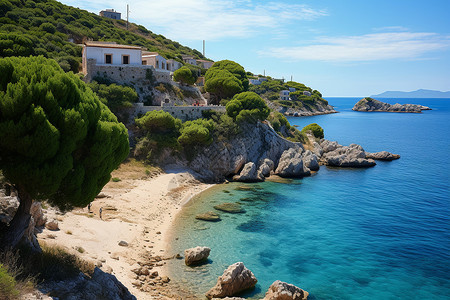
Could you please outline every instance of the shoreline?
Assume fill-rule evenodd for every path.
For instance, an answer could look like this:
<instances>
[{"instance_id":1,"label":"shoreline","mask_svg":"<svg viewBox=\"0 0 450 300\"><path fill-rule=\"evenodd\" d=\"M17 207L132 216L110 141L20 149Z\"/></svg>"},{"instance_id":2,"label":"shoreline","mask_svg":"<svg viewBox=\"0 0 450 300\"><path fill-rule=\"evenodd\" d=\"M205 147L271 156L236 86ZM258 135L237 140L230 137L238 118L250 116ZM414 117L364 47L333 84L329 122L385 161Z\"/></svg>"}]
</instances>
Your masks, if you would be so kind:
<instances>
[{"instance_id":1,"label":"shoreline","mask_svg":"<svg viewBox=\"0 0 450 300\"><path fill-rule=\"evenodd\" d=\"M104 271L113 274L138 299L169 299L178 298L189 299L189 295L178 286L176 282L164 282L163 277L168 276L166 260L175 258L176 253L171 253L169 236L172 225L181 209L200 193L216 185L201 183L194 178L189 169L178 168L174 170L168 170L149 179L127 179L120 182L109 182L102 191L103 198L96 198L91 204L91 213L85 208L79 208L67 213L62 214L52 208L47 209L45 214L49 220L56 219L59 224L59 231L45 229L38 236L39 243L43 242L50 246L60 246L75 254L81 258L98 266ZM132 271L141 265L151 264L150 273L159 272L154 278L138 276ZM125 241L128 246L120 246L119 241ZM102 220L99 216L100 207L102 207Z\"/></svg>"}]
</instances>

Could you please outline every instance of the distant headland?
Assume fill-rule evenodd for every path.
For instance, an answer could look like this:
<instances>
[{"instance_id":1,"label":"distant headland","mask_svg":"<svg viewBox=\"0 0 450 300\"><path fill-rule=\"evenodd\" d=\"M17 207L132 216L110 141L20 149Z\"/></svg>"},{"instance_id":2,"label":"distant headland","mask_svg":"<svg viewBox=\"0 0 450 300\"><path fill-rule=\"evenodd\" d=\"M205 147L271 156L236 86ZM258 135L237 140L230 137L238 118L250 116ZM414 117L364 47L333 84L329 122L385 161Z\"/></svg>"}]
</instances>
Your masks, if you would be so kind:
<instances>
[{"instance_id":1,"label":"distant headland","mask_svg":"<svg viewBox=\"0 0 450 300\"><path fill-rule=\"evenodd\" d=\"M444 92L440 91L423 89L419 89L419 90L409 92L397 91L387 91L380 94L374 95L370 97L377 98L450 98L450 91Z\"/></svg>"}]
</instances>

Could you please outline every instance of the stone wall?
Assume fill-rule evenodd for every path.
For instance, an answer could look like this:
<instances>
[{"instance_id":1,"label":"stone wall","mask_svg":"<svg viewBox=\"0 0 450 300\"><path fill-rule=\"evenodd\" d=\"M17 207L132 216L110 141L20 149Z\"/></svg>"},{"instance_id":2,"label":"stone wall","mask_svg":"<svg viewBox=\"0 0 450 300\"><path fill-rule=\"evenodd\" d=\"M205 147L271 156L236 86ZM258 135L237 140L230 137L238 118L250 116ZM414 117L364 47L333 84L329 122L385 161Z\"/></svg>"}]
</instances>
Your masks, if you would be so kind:
<instances>
[{"instance_id":1,"label":"stone wall","mask_svg":"<svg viewBox=\"0 0 450 300\"><path fill-rule=\"evenodd\" d=\"M182 121L193 120L197 119L202 118L202 111L212 110L225 113L226 111L225 106L144 106L143 103L136 103L136 113L144 114L149 111L154 111L163 110L170 113L173 117L181 119Z\"/></svg>"},{"instance_id":2,"label":"stone wall","mask_svg":"<svg viewBox=\"0 0 450 300\"><path fill-rule=\"evenodd\" d=\"M113 65L97 64L95 59L88 59L86 66L86 70L84 70L86 82L90 82L94 77L98 76L102 77L106 77L117 83L122 84L135 84L141 81L146 79L147 70L151 70L157 82L163 82L170 83L172 80L170 72L166 71L155 70L154 66L142 65Z\"/></svg>"}]
</instances>

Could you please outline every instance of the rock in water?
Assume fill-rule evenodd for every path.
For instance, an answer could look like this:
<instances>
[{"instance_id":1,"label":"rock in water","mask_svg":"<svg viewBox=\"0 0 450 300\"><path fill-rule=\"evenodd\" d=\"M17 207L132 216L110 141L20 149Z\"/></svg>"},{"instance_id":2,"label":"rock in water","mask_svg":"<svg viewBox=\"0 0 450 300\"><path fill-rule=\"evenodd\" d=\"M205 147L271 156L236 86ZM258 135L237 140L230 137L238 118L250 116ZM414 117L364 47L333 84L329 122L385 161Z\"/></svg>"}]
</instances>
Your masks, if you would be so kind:
<instances>
[{"instance_id":1,"label":"rock in water","mask_svg":"<svg viewBox=\"0 0 450 300\"><path fill-rule=\"evenodd\" d=\"M310 171L304 164L302 158L302 149L291 148L285 151L284 151L281 157L277 168L274 174L284 177L302 177L310 175Z\"/></svg>"},{"instance_id":2,"label":"rock in water","mask_svg":"<svg viewBox=\"0 0 450 300\"><path fill-rule=\"evenodd\" d=\"M380 152L370 153L366 152L366 158L369 159L379 160L388 161L395 160L400 158L400 155L391 153L386 151L382 151Z\"/></svg>"},{"instance_id":3,"label":"rock in water","mask_svg":"<svg viewBox=\"0 0 450 300\"><path fill-rule=\"evenodd\" d=\"M228 296L232 296L242 291L252 288L256 285L257 281L254 275L250 270L246 268L242 262L238 262L234 264L229 266L219 278L215 286L206 293L206 297L209 299L215 298L223 298Z\"/></svg>"},{"instance_id":4,"label":"rock in water","mask_svg":"<svg viewBox=\"0 0 450 300\"><path fill-rule=\"evenodd\" d=\"M264 177L261 178L258 174L258 170L256 164L252 162L248 162L250 163L245 164L242 170L239 175L235 175L233 178L234 181L246 182L250 182L263 181Z\"/></svg>"},{"instance_id":5,"label":"rock in water","mask_svg":"<svg viewBox=\"0 0 450 300\"><path fill-rule=\"evenodd\" d=\"M215 209L230 213L243 213L246 211L237 203L225 203L221 204L214 206Z\"/></svg>"},{"instance_id":6,"label":"rock in water","mask_svg":"<svg viewBox=\"0 0 450 300\"><path fill-rule=\"evenodd\" d=\"M306 150L303 155L303 161L305 166L309 169L313 171L315 171L319 170L319 165L318 160L316 154L315 154L309 150Z\"/></svg>"},{"instance_id":7,"label":"rock in water","mask_svg":"<svg viewBox=\"0 0 450 300\"><path fill-rule=\"evenodd\" d=\"M187 249L185 251L185 264L189 266L190 265L192 265L200 263L206 260L207 260L208 257L210 253L211 249L207 247L203 247L197 246L198 247Z\"/></svg>"},{"instance_id":8,"label":"rock in water","mask_svg":"<svg viewBox=\"0 0 450 300\"><path fill-rule=\"evenodd\" d=\"M344 167L362 168L371 167L376 165L375 161L371 159L366 159L366 154L364 150L361 146L356 144L352 144L348 146L342 146L334 142L324 140L321 145L323 145L324 153L321 158L321 162L327 166ZM326 150L335 149L330 151L324 151Z\"/></svg>"},{"instance_id":9,"label":"rock in water","mask_svg":"<svg viewBox=\"0 0 450 300\"><path fill-rule=\"evenodd\" d=\"M357 111L372 112L396 112L417 113L421 113L422 110L431 110L430 108L425 106L412 104L401 104L397 103L393 105L374 99L367 97L357 102L351 110Z\"/></svg>"},{"instance_id":10,"label":"rock in water","mask_svg":"<svg viewBox=\"0 0 450 300\"><path fill-rule=\"evenodd\" d=\"M220 221L221 219L219 215L211 211L205 213L197 215L195 218L199 220L214 222Z\"/></svg>"},{"instance_id":11,"label":"rock in water","mask_svg":"<svg viewBox=\"0 0 450 300\"><path fill-rule=\"evenodd\" d=\"M277 280L270 286L265 296L262 300L306 300L309 294L309 293L293 285Z\"/></svg>"}]
</instances>

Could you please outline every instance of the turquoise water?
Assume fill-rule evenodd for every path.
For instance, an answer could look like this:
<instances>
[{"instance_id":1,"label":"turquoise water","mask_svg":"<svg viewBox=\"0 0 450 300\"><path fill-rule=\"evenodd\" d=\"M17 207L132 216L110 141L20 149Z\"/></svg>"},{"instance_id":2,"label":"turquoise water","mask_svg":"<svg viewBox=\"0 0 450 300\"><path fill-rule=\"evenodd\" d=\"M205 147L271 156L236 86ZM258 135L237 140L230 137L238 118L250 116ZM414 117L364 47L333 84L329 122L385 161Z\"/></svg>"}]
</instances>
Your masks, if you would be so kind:
<instances>
[{"instance_id":1,"label":"turquoise water","mask_svg":"<svg viewBox=\"0 0 450 300\"><path fill-rule=\"evenodd\" d=\"M255 298L262 296L273 281L280 280L294 284L308 291L311 299L449 299L450 291L450 99L401 99L394 102L428 105L434 110L418 114L372 113L352 112L351 108L358 98L327 98L339 110L340 114L288 119L293 124L303 126L315 122L324 128L326 138L343 144L358 143L371 152L385 150L402 155L400 161L380 162L372 169L339 169L323 167L313 176L284 183L267 182L254 184L233 183L216 187L202 194L184 208L177 220L173 232L173 252L200 245L212 247L209 263L195 268L185 267L182 261L172 261L170 267L172 277L200 295L212 287L227 266L241 260L258 278L257 288L244 296ZM210 223L195 220L195 214L212 210L214 205L225 202L239 202L247 212L240 214L220 213L222 222ZM242 186L254 188L249 190L240 190Z\"/></svg>"}]
</instances>

